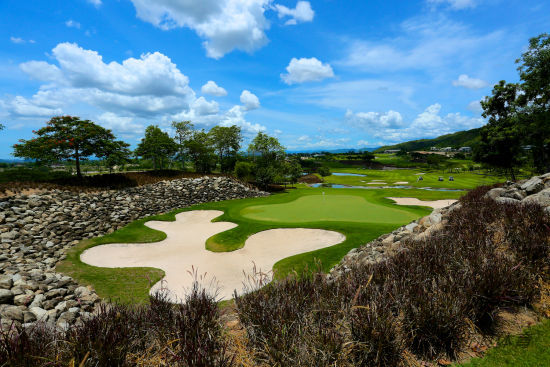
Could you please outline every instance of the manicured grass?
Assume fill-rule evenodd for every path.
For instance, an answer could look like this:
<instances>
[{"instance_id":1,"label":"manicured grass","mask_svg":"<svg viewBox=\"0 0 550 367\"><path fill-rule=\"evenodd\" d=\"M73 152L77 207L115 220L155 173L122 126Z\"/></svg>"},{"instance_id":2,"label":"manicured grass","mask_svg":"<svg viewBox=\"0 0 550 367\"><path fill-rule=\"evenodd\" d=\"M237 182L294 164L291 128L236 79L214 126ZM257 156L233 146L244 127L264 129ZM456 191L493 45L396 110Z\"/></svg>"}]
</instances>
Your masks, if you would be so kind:
<instances>
[{"instance_id":1,"label":"manicured grass","mask_svg":"<svg viewBox=\"0 0 550 367\"><path fill-rule=\"evenodd\" d=\"M376 186L367 184L373 181L379 181L384 182L388 185L404 185L416 187L449 188L447 189L472 189L481 185L488 185L499 182L506 181L505 177L484 175L477 173L466 172L462 173L444 173L440 170L431 171L427 170L407 169L385 170L353 169L354 168L334 168L331 172L342 173L354 173L367 175L363 177L355 176L338 176L332 175L323 178L326 183L340 184L356 186ZM449 176L453 176L455 181L449 181ZM438 181L438 177L443 177L444 181ZM424 177L422 181L417 181L420 176ZM397 182L407 182L407 184L397 184ZM423 175L418 175L418 173L426 173Z\"/></svg>"},{"instance_id":2,"label":"manicured grass","mask_svg":"<svg viewBox=\"0 0 550 367\"><path fill-rule=\"evenodd\" d=\"M208 239L206 245L207 250L218 252L233 251L242 247L248 237L261 231L277 228L293 228L300 227L333 230L344 234L347 238L344 242L330 247L290 257L277 262L274 267L276 276L283 276L293 271L300 271L305 268L314 269L320 261L322 270L327 271L341 260L348 251L415 219L430 213L431 208L398 206L384 197L416 197L426 200L459 198L461 192L434 192L413 189L407 190L390 189L378 190L348 189L307 189L291 190L287 193L274 194L268 197L226 201L201 204L164 214L138 220L111 234L101 237L84 241L69 252L66 259L58 265L57 270L73 277L84 284L91 284L101 297L124 303L137 302L147 302L149 288L164 276L163 270L149 268L98 268L80 262L80 255L86 248L109 243L133 243L156 242L164 239L166 234L144 226L145 221L160 220L174 221L177 213L193 210L220 210L225 213L213 221L228 221L238 224L235 228L218 234ZM250 218L246 214L250 207L263 208L275 207L275 216L269 221ZM318 206L319 200L328 200L333 210L338 210L341 215L346 215L346 222L340 219L329 210L319 211ZM350 210L361 217L361 221L353 220L345 211ZM298 221L292 211L299 211L308 218ZM338 200L345 199L339 207ZM305 210L299 205L306 205Z\"/></svg>"},{"instance_id":3,"label":"manicured grass","mask_svg":"<svg viewBox=\"0 0 550 367\"><path fill-rule=\"evenodd\" d=\"M240 214L244 217L261 221L276 222L290 222L299 223L321 221L355 222L370 223L394 223L404 221L411 221L416 219L417 215L406 210L401 209L397 207L389 207L377 204L366 200L365 198L354 195L324 195L319 193L316 195L310 195L301 197L291 202L283 204L262 205L252 206L243 209Z\"/></svg>"},{"instance_id":4,"label":"manicured grass","mask_svg":"<svg viewBox=\"0 0 550 367\"><path fill-rule=\"evenodd\" d=\"M461 364L458 366L471 367L501 367L505 366L524 367L535 367L550 366L550 320L547 319L541 323L525 330L524 333L518 336L506 337L499 342L498 346L492 349L482 358L477 358L473 359L467 363Z\"/></svg>"}]
</instances>

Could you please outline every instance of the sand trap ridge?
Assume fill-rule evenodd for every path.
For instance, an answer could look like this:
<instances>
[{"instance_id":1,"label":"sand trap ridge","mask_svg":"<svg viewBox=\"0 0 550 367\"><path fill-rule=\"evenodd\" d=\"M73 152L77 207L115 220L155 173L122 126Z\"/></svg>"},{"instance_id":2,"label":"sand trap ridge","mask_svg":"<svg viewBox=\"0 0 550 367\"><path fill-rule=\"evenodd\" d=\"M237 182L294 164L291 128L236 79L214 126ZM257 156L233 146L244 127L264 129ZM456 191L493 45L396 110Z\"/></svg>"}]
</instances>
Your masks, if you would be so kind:
<instances>
[{"instance_id":1,"label":"sand trap ridge","mask_svg":"<svg viewBox=\"0 0 550 367\"><path fill-rule=\"evenodd\" d=\"M211 210L185 212L177 214L175 222L152 221L145 223L148 227L165 232L168 238L160 242L144 244L112 244L97 246L87 250L81 256L81 260L90 265L102 267L153 267L163 269L166 274L162 285L160 281L151 288L152 294L162 286L168 288L173 295L173 300L184 298L186 290L192 285L193 279L188 272L193 265L200 275L206 273L208 279L215 277L220 287L219 295L225 299L231 299L234 288L241 292L244 279L243 271L250 273L254 264L264 272L270 271L277 261L290 256L338 244L344 240L345 236L337 232L317 229L293 228L267 230L253 235L248 238L243 248L232 252L215 253L205 249L205 243L208 238L218 233L234 228L236 224L228 222L210 222L224 212Z\"/></svg>"},{"instance_id":2,"label":"sand trap ridge","mask_svg":"<svg viewBox=\"0 0 550 367\"><path fill-rule=\"evenodd\" d=\"M443 208L451 205L458 200L450 200L450 199L430 201L423 201L416 198L402 198L388 197L388 199L395 201L397 205L414 205L431 207L435 209Z\"/></svg>"}]
</instances>

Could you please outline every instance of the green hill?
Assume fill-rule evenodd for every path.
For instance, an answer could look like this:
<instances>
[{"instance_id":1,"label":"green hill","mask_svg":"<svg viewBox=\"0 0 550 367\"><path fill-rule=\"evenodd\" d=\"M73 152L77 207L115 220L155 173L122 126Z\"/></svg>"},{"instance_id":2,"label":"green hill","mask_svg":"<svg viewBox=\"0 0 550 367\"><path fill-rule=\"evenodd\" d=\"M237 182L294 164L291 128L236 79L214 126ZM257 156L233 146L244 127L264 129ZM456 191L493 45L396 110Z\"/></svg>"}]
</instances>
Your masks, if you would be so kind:
<instances>
[{"instance_id":1,"label":"green hill","mask_svg":"<svg viewBox=\"0 0 550 367\"><path fill-rule=\"evenodd\" d=\"M415 140L389 146L384 146L377 149L376 152L381 152L390 149L399 149L407 151L422 150L427 150L433 147L437 147L441 148L446 147L450 147L457 148L467 146L473 147L479 144L481 128L473 129L440 136L436 138Z\"/></svg>"}]
</instances>

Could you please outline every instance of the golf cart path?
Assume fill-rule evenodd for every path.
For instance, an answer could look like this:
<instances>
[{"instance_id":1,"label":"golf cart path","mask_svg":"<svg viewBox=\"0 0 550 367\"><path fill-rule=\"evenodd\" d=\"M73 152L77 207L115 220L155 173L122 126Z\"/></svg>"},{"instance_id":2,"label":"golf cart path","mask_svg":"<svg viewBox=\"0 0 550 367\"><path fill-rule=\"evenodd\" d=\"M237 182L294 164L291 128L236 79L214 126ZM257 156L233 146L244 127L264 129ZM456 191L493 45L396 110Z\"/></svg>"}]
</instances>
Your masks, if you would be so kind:
<instances>
[{"instance_id":1,"label":"golf cart path","mask_svg":"<svg viewBox=\"0 0 550 367\"><path fill-rule=\"evenodd\" d=\"M169 290L172 301L177 301L184 298L187 290L191 287L194 279L190 274L192 267L201 275L206 273L206 281L201 283L205 287L214 278L219 287L219 296L224 299L231 299L235 289L241 294L246 277L243 272L250 274L255 264L257 271L270 272L276 262L287 257L338 244L345 240L345 236L337 232L317 229L295 228L283 228L264 231L254 234L247 239L243 248L230 252L212 252L205 249L206 239L216 234L234 228L236 223L211 221L224 213L220 211L210 210L199 210L178 213L174 222L162 221L150 221L145 223L148 227L165 232L167 236L165 240L153 243L131 244L110 244L97 246L87 250L80 255L81 261L93 266L114 268L119 267L152 267L164 270L166 277L151 288L151 294L164 287Z\"/></svg>"}]
</instances>

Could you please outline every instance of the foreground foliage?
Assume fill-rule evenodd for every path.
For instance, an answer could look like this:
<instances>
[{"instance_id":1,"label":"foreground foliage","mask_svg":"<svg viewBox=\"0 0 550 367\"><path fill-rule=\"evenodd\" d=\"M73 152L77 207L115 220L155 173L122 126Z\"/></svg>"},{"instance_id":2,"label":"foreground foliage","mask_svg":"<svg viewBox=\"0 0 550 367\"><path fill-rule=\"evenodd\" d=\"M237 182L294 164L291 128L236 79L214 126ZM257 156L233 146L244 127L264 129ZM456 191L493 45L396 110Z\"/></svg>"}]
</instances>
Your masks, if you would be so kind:
<instances>
[{"instance_id":1,"label":"foreground foliage","mask_svg":"<svg viewBox=\"0 0 550 367\"><path fill-rule=\"evenodd\" d=\"M222 367L232 365L233 358L227 350L227 346L222 335L219 311L215 298L195 283L184 303L177 305L169 303L164 292L151 297L151 302L145 306L102 305L97 316L89 319L65 332L52 329L40 323L29 329L15 330L9 333L0 334L0 366L152 366L171 366Z\"/></svg>"},{"instance_id":2,"label":"foreground foliage","mask_svg":"<svg viewBox=\"0 0 550 367\"><path fill-rule=\"evenodd\" d=\"M290 366L323 366L342 365L365 366L390 366L402 364L411 354L420 359L455 358L465 344L467 333L474 329L486 334L494 333L496 313L504 307L530 306L538 297L537 285L539 277L548 277L547 270L550 263L550 219L538 206L504 205L482 197L487 189L477 189L461 199L461 207L451 213L448 225L432 237L405 243L403 251L386 262L370 265L358 265L336 280L327 279L320 274L312 277L293 276L272 283L256 291L236 298L236 303L241 323L246 327L250 348L256 356L257 361L267 365ZM254 289L266 283L265 278L257 278Z\"/></svg>"}]
</instances>

